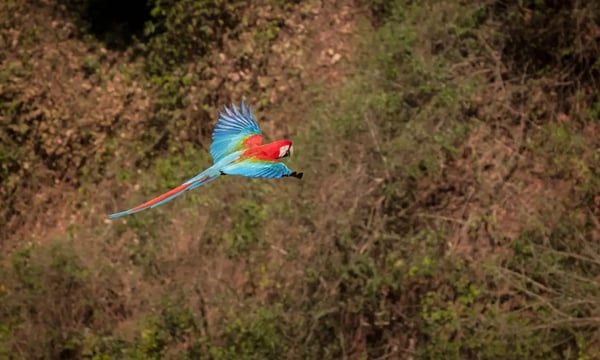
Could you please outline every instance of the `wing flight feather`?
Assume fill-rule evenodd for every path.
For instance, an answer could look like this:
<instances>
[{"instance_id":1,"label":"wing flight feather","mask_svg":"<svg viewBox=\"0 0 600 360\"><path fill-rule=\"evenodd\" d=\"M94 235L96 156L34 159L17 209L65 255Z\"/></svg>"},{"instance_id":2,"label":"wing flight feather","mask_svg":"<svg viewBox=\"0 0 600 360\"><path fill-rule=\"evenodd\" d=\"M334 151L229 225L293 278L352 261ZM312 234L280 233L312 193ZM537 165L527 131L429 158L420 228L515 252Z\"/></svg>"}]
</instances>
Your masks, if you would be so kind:
<instances>
[{"instance_id":1,"label":"wing flight feather","mask_svg":"<svg viewBox=\"0 0 600 360\"><path fill-rule=\"evenodd\" d=\"M236 175L248 177L277 178L292 176L292 171L283 163L276 161L257 160L252 158L241 160L226 166L221 169L222 173L230 175Z\"/></svg>"},{"instance_id":2,"label":"wing flight feather","mask_svg":"<svg viewBox=\"0 0 600 360\"><path fill-rule=\"evenodd\" d=\"M231 104L231 109L225 106L224 111L219 112L219 118L213 131L212 138L213 141L210 147L210 152L215 162L217 162L225 156L248 146L246 143L251 137L258 137L251 140L253 145L257 145L262 143L262 133L256 122L254 114L251 107L247 107L243 101L241 103L241 109L238 109L234 103Z\"/></svg>"}]
</instances>

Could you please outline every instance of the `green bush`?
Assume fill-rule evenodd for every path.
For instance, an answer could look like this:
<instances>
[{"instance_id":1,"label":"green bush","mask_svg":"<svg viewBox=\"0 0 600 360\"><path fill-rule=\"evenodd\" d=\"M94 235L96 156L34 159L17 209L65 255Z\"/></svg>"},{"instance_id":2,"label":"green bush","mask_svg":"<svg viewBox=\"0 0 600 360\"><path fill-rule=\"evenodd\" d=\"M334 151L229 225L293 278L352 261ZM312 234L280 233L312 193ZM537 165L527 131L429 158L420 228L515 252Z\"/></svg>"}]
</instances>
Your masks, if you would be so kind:
<instances>
[{"instance_id":1,"label":"green bush","mask_svg":"<svg viewBox=\"0 0 600 360\"><path fill-rule=\"evenodd\" d=\"M209 0L152 0L151 5L151 21L147 22L144 35L149 39L144 47L147 53L145 63L148 73L152 75L159 75L167 74L175 68L207 53L210 48L221 46L222 36L235 29L239 22L239 10L245 2L239 1Z\"/></svg>"},{"instance_id":2,"label":"green bush","mask_svg":"<svg viewBox=\"0 0 600 360\"><path fill-rule=\"evenodd\" d=\"M282 308L275 305L267 307L261 306L257 306L252 309L252 313L242 315L238 318L229 320L225 325L224 344L220 346L211 346L210 353L212 357L218 360L249 359L279 359L288 350L285 345L285 340L282 336Z\"/></svg>"},{"instance_id":3,"label":"green bush","mask_svg":"<svg viewBox=\"0 0 600 360\"><path fill-rule=\"evenodd\" d=\"M71 247L68 242L51 245L47 247L37 247L21 250L13 253L10 266L3 268L3 290L0 294L3 304L0 319L4 333L0 338L2 342L2 348L13 353L17 352L28 358L77 358L81 352L85 329L94 326L99 332L106 324L104 315L112 310L108 302L118 306L119 298L110 294L105 278L98 277L87 267L79 256ZM105 296L113 296L110 301Z\"/></svg>"}]
</instances>

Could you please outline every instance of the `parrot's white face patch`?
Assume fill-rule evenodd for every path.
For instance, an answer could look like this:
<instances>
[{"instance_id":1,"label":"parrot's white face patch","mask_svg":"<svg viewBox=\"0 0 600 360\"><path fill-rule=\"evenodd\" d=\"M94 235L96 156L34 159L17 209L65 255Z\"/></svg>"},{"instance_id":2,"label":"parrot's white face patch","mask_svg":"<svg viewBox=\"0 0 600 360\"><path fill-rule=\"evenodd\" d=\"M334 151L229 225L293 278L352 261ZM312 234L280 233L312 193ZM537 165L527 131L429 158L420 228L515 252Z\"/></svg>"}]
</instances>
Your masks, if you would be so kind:
<instances>
[{"instance_id":1,"label":"parrot's white face patch","mask_svg":"<svg viewBox=\"0 0 600 360\"><path fill-rule=\"evenodd\" d=\"M280 148L279 158L284 157L286 156L290 147L289 145L285 145L281 147Z\"/></svg>"}]
</instances>

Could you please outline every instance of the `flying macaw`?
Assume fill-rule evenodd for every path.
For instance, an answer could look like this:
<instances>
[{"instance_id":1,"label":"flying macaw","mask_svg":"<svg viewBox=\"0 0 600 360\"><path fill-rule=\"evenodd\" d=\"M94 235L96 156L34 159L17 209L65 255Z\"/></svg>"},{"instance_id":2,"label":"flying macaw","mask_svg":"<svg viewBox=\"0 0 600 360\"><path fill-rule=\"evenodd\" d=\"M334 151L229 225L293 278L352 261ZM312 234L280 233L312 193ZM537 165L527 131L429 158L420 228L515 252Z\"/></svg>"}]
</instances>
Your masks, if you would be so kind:
<instances>
[{"instance_id":1,"label":"flying macaw","mask_svg":"<svg viewBox=\"0 0 600 360\"><path fill-rule=\"evenodd\" d=\"M212 134L212 142L210 149L214 164L210 167L177 187L143 204L125 211L119 212L109 215L109 218L115 218L135 213L161 205L177 197L187 191L194 189L210 182L222 175L236 175L250 177L279 178L291 176L301 179L304 174L292 171L279 160L292 155L293 149L291 140L281 140L262 145L263 139L251 107L246 107L242 99L241 106L241 111L232 103L231 109L224 107L225 112L220 111L218 120Z\"/></svg>"}]
</instances>

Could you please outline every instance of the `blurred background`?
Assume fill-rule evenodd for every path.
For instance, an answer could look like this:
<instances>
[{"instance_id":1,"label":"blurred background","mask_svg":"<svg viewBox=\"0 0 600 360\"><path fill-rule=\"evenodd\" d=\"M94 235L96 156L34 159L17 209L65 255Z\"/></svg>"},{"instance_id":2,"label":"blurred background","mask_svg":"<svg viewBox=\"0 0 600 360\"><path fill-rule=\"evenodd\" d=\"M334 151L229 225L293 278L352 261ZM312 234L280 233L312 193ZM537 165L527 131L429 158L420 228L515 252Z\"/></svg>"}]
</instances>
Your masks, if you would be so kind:
<instances>
[{"instance_id":1,"label":"blurred background","mask_svg":"<svg viewBox=\"0 0 600 360\"><path fill-rule=\"evenodd\" d=\"M231 0L2 0L0 12L0 357L17 359L600 359L600 128L600 5L599 1L505 0ZM260 126L269 140L292 138L296 153L286 164L305 175L301 181L225 177L155 209L115 220L106 219L109 213L133 207L176 186L210 165L210 138L220 107L243 99L254 108Z\"/></svg>"}]
</instances>

